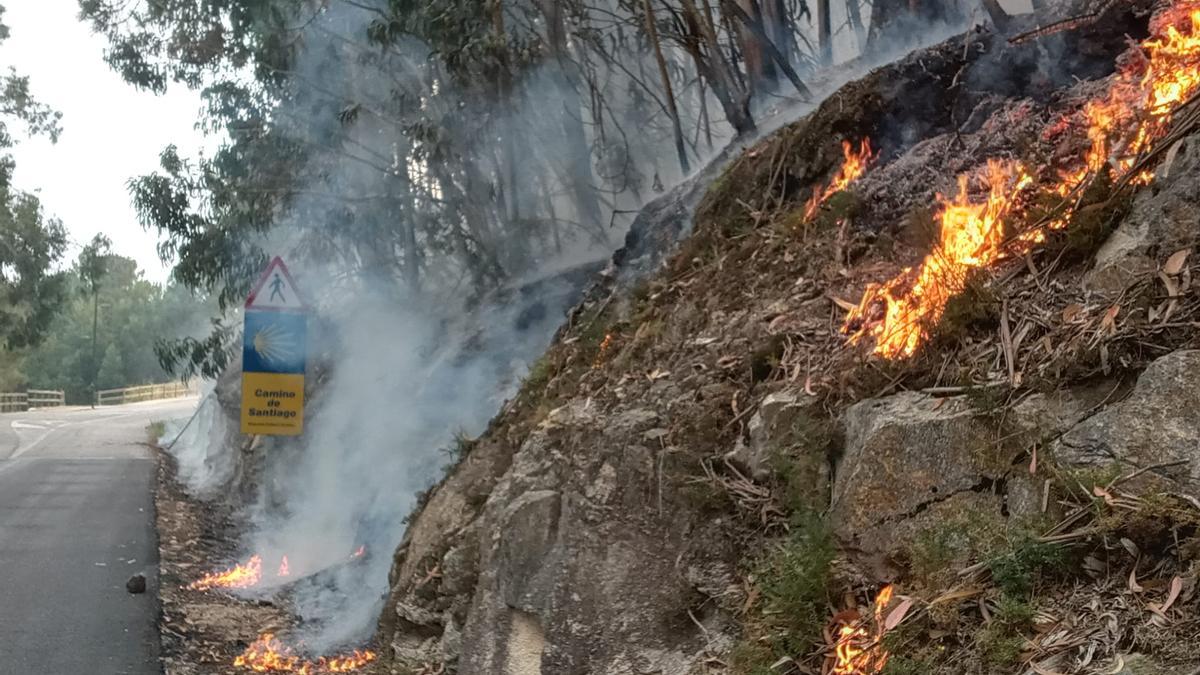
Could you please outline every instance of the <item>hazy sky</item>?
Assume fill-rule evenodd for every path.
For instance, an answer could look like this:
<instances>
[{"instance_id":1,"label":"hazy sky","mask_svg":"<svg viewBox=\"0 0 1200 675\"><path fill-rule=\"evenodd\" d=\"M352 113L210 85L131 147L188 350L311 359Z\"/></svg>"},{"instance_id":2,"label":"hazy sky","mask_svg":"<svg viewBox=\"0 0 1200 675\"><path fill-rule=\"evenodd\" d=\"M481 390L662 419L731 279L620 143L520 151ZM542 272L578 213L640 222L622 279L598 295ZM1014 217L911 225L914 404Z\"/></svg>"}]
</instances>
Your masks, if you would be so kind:
<instances>
[{"instance_id":1,"label":"hazy sky","mask_svg":"<svg viewBox=\"0 0 1200 675\"><path fill-rule=\"evenodd\" d=\"M6 11L2 20L11 28L11 37L0 46L0 68L11 66L30 78L35 97L63 113L63 133L56 145L43 138L27 139L18 135L19 144L13 151L17 164L15 180L18 189L38 192L48 214L62 218L75 245L85 243L101 230L113 240L116 252L136 259L150 280L163 281L169 271L159 262L155 248L157 233L144 231L135 218L126 185L129 178L155 170L159 151L169 143L176 143L185 155L194 155L204 141L193 127L201 104L198 95L178 86L161 98L129 86L103 62L104 37L93 35L88 25L77 20L77 0L0 0ZM73 260L79 248L73 244L67 255Z\"/></svg>"}]
</instances>

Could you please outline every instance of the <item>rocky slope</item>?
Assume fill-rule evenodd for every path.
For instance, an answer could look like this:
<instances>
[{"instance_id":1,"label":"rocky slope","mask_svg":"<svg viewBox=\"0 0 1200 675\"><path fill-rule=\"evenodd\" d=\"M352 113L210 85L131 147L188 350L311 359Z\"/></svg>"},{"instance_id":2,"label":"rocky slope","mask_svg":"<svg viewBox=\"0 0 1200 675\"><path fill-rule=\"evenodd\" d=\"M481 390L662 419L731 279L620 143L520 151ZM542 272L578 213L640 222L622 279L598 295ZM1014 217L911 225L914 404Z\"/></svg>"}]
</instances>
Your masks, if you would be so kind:
<instances>
[{"instance_id":1,"label":"rocky slope","mask_svg":"<svg viewBox=\"0 0 1200 675\"><path fill-rule=\"evenodd\" d=\"M873 629L882 640L855 643L878 660L847 673L1190 672L1196 657L1180 645L1196 631L1193 564L1200 513L1196 377L1200 376L1189 252L1200 233L1200 136L1180 141L1151 186L1100 202L1075 230L975 278L912 359L882 360L846 343L841 327L848 299L920 258L930 242L919 226L959 174L995 157L1079 155L1078 145L1045 143L1044 128L1098 90L1132 37L1145 37L1149 4L1125 4L1075 31L1017 44L978 30L902 59L840 89L812 114L747 150L706 190L690 234L677 201L670 231L635 230L630 246L691 234L663 266L610 274L577 310L516 395L420 504L394 562L380 634L384 673L828 673L839 628ZM864 177L807 219L804 202L841 162L840 141L866 138L877 156ZM884 583L895 583L900 596L872 623L868 606Z\"/></svg>"}]
</instances>

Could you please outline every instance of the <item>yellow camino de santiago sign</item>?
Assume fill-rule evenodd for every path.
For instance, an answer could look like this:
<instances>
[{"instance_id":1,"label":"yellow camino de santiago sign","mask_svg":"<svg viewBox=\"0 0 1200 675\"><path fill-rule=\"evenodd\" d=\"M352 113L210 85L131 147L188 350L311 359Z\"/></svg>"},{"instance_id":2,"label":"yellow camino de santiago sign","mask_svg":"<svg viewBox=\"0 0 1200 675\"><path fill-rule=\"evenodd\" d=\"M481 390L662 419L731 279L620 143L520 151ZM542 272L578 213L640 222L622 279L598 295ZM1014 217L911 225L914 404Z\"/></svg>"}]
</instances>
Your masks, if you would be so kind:
<instances>
[{"instance_id":1,"label":"yellow camino de santiago sign","mask_svg":"<svg viewBox=\"0 0 1200 675\"><path fill-rule=\"evenodd\" d=\"M241 425L241 433L267 435L300 435L303 429L304 383L306 361L307 309L286 266L279 257L275 257L248 297L245 306Z\"/></svg>"}]
</instances>

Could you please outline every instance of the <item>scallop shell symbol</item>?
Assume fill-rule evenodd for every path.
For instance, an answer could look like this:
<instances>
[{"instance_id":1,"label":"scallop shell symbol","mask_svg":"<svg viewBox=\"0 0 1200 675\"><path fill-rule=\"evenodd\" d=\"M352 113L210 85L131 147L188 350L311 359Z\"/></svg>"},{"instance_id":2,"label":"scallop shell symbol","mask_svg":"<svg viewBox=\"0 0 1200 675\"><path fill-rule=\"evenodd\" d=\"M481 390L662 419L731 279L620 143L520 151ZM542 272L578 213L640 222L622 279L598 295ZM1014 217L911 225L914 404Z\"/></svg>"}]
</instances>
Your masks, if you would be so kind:
<instances>
[{"instance_id":1,"label":"scallop shell symbol","mask_svg":"<svg viewBox=\"0 0 1200 675\"><path fill-rule=\"evenodd\" d=\"M298 355L298 344L295 335L276 323L272 323L263 327L255 333L252 339L253 350L265 361L271 363L285 363L295 359Z\"/></svg>"}]
</instances>

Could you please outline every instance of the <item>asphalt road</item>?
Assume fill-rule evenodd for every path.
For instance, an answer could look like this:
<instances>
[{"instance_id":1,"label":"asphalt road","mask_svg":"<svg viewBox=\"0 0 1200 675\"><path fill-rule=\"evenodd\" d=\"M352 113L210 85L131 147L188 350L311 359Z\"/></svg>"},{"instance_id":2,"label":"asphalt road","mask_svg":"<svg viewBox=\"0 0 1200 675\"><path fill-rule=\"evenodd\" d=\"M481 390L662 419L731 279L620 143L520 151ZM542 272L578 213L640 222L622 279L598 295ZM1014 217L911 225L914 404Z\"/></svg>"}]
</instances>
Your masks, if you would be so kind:
<instances>
[{"instance_id":1,"label":"asphalt road","mask_svg":"<svg viewBox=\"0 0 1200 675\"><path fill-rule=\"evenodd\" d=\"M0 675L159 675L156 586L157 548L152 497L155 463L145 443L150 422L188 416L197 404L194 398L97 409L60 409L0 415ZM125 591L125 582L138 571L148 576L148 593L134 596Z\"/></svg>"}]
</instances>

